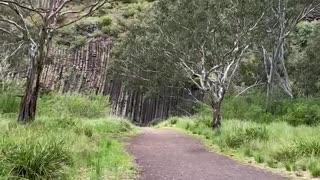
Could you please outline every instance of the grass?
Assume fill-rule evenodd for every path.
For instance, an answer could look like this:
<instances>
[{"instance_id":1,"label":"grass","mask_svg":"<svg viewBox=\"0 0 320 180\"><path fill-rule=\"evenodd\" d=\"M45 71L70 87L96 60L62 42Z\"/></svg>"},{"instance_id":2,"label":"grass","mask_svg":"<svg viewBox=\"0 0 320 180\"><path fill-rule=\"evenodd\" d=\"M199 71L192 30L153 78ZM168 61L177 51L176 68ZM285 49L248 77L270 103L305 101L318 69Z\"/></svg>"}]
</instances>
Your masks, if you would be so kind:
<instances>
[{"instance_id":1,"label":"grass","mask_svg":"<svg viewBox=\"0 0 320 180\"><path fill-rule=\"evenodd\" d=\"M251 121L237 120L226 120L224 119L222 127L218 130L212 130L210 127L210 122L211 118L209 112L200 112L192 117L173 117L157 125L159 127L174 127L188 131L188 132L202 136L209 145L217 148L215 149L225 154L234 155L242 160L246 159L250 159L265 166L269 166L271 168L278 168L285 169L288 171L303 172L312 176L313 177L320 177L320 128L316 126L311 127L306 125L294 126L289 125L288 122L278 121L267 123L260 123Z\"/></svg>"},{"instance_id":2,"label":"grass","mask_svg":"<svg viewBox=\"0 0 320 180\"><path fill-rule=\"evenodd\" d=\"M45 95L40 98L38 105L38 116L34 123L22 126L15 123L18 104L14 103L15 98L11 98L9 93L5 95L0 93L0 95L0 100L7 99L8 104L3 104L0 108L0 179L91 179L95 180L102 179L129 179L134 177L135 173L135 167L131 158L125 150L122 140L128 135L136 132L136 128L124 119L116 117L108 116L108 98L100 96L68 95L61 95L55 94ZM9 111L2 110L13 108Z\"/></svg>"},{"instance_id":3,"label":"grass","mask_svg":"<svg viewBox=\"0 0 320 180\"><path fill-rule=\"evenodd\" d=\"M293 126L306 125L311 126L315 126L320 125L320 104L319 98L298 98L290 99L281 97L277 97L273 102L267 113L266 110L265 103L266 99L264 94L258 93L252 95L237 97L227 97L223 104L223 117L226 119L231 119L248 120L261 123L268 123L276 121L283 121ZM200 106L201 111L207 107L204 106Z\"/></svg>"}]
</instances>

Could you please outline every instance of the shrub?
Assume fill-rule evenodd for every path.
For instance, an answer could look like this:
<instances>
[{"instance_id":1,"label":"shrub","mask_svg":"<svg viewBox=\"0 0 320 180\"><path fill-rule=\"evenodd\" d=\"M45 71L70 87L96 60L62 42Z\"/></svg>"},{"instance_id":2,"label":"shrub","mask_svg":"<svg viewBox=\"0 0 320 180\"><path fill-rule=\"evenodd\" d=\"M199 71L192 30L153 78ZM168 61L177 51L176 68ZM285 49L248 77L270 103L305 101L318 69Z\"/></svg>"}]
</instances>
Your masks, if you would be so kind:
<instances>
[{"instance_id":1,"label":"shrub","mask_svg":"<svg viewBox=\"0 0 320 180\"><path fill-rule=\"evenodd\" d=\"M41 143L30 140L24 143L18 144L11 142L6 144L1 148L0 159L0 167L3 168L1 176L7 176L12 177L20 179L60 179L64 178L65 174L65 167L72 163L71 157L68 152L64 147L63 141L57 141L53 140Z\"/></svg>"},{"instance_id":2,"label":"shrub","mask_svg":"<svg viewBox=\"0 0 320 180\"><path fill-rule=\"evenodd\" d=\"M104 16L103 16L99 18L99 21L102 26L107 26L111 25L112 21L112 17L108 15Z\"/></svg>"},{"instance_id":3,"label":"shrub","mask_svg":"<svg viewBox=\"0 0 320 180\"><path fill-rule=\"evenodd\" d=\"M177 117L174 117L169 120L169 121L171 125L175 125L177 123L178 119Z\"/></svg>"},{"instance_id":4,"label":"shrub","mask_svg":"<svg viewBox=\"0 0 320 180\"><path fill-rule=\"evenodd\" d=\"M320 120L320 106L318 105L311 104L306 102L300 103L301 102L293 104L292 105L288 107L287 113L282 117L282 119L292 125L296 126L304 124L311 126L314 126L319 124Z\"/></svg>"},{"instance_id":5,"label":"shrub","mask_svg":"<svg viewBox=\"0 0 320 180\"><path fill-rule=\"evenodd\" d=\"M93 136L93 132L92 128L91 128L87 126L84 128L84 133L87 137L91 138Z\"/></svg>"},{"instance_id":6,"label":"shrub","mask_svg":"<svg viewBox=\"0 0 320 180\"><path fill-rule=\"evenodd\" d=\"M117 37L121 32L121 27L119 25L113 24L109 26L106 26L102 27L101 31L106 34L108 35Z\"/></svg>"},{"instance_id":7,"label":"shrub","mask_svg":"<svg viewBox=\"0 0 320 180\"><path fill-rule=\"evenodd\" d=\"M271 123L271 122L279 120L287 122L291 125L295 126L302 125L317 126L320 122L320 102L318 98L313 98L311 99L307 98L285 99L287 98L278 97L272 104L272 105L266 113L265 100L265 95L257 92L256 94L234 98L235 97L226 97L225 101L223 102L222 113L224 119L234 119L249 120L257 122ZM203 109L200 110L203 111ZM203 112L200 113L203 114Z\"/></svg>"}]
</instances>

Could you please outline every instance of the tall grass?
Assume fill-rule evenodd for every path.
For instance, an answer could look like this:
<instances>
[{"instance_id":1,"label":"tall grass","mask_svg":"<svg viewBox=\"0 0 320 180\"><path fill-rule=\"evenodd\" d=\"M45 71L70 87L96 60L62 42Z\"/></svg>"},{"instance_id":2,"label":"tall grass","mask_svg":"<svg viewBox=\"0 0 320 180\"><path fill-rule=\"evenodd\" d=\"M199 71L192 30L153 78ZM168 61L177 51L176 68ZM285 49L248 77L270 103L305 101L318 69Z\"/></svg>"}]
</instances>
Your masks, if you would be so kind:
<instances>
[{"instance_id":1,"label":"tall grass","mask_svg":"<svg viewBox=\"0 0 320 180\"><path fill-rule=\"evenodd\" d=\"M266 110L265 95L257 93L253 95L236 97L226 97L222 105L222 115L224 119L231 119L248 120L260 123L268 123L284 121L291 125L296 126L302 125L315 126L320 125L320 98L298 98L292 99L284 98L278 97L280 98L274 100L271 106L267 112ZM205 116L211 112L210 107L204 104L200 104L196 107L197 115L198 117Z\"/></svg>"},{"instance_id":2,"label":"tall grass","mask_svg":"<svg viewBox=\"0 0 320 180\"><path fill-rule=\"evenodd\" d=\"M8 142L2 145L2 151L0 157L1 166L2 170L2 175L12 178L35 179L63 179L65 175L64 167L71 165L72 160L69 152L64 149L63 141L51 140L41 143L37 142L37 143L30 139L22 143Z\"/></svg>"},{"instance_id":3,"label":"tall grass","mask_svg":"<svg viewBox=\"0 0 320 180\"><path fill-rule=\"evenodd\" d=\"M109 101L107 96L84 95L78 94L67 94L65 95L51 94L40 97L38 104L38 114L41 116L55 115L54 116L60 115L62 116L81 117L90 118L105 117L107 114L109 105Z\"/></svg>"},{"instance_id":4,"label":"tall grass","mask_svg":"<svg viewBox=\"0 0 320 180\"><path fill-rule=\"evenodd\" d=\"M5 93L0 95L0 113L3 114L16 113L18 110L20 102L18 97L15 97L10 94Z\"/></svg>"},{"instance_id":5,"label":"tall grass","mask_svg":"<svg viewBox=\"0 0 320 180\"><path fill-rule=\"evenodd\" d=\"M37 119L33 123L23 126L19 125L15 122L19 98L15 98L12 93L7 92L0 94L0 102L8 102L0 107L0 179L109 179L129 179L133 177L134 173L134 166L131 158L126 152L120 139L121 138L135 129L126 119L107 116L109 102L107 97L90 95L88 96L78 94L74 95L67 95L49 94L41 96L38 103L38 114Z\"/></svg>"},{"instance_id":6,"label":"tall grass","mask_svg":"<svg viewBox=\"0 0 320 180\"><path fill-rule=\"evenodd\" d=\"M186 130L194 134L197 134L203 136L209 144L215 145L219 150L228 154L235 154L241 158L249 157L254 159L258 163L263 163L272 168L284 168L290 171L308 171L313 177L320 177L320 129L317 125L313 127L306 125L293 126L284 121L276 121L267 123L263 123L252 121L223 119L222 127L218 130L214 130L210 127L211 115L210 111L206 107L205 109L192 117L173 117L161 123L157 126L172 126Z\"/></svg>"}]
</instances>

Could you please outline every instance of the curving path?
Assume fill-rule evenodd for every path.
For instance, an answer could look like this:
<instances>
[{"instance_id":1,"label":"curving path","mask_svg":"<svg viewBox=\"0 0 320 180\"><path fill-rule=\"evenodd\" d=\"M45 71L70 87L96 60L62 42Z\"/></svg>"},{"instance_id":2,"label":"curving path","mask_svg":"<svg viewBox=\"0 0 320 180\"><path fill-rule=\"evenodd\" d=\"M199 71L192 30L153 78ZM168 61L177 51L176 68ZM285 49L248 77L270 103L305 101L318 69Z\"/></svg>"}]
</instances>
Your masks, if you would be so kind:
<instances>
[{"instance_id":1,"label":"curving path","mask_svg":"<svg viewBox=\"0 0 320 180\"><path fill-rule=\"evenodd\" d=\"M139 178L141 180L284 180L285 178L255 168L250 166L241 164L224 156L206 151L205 148L199 140L185 134L177 132L172 129L159 129L145 128L143 134L129 140L128 150L135 158L137 165L143 169Z\"/></svg>"}]
</instances>

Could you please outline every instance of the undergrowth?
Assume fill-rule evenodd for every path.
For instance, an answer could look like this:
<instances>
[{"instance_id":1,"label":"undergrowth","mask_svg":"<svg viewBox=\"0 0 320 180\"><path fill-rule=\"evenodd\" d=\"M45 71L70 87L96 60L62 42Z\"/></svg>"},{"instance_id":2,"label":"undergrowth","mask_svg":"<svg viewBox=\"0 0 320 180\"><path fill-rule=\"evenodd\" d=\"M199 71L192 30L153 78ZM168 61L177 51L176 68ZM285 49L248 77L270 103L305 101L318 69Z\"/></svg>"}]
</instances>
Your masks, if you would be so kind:
<instances>
[{"instance_id":1,"label":"undergrowth","mask_svg":"<svg viewBox=\"0 0 320 180\"><path fill-rule=\"evenodd\" d=\"M316 126L312 127L305 125L293 126L283 121L278 121L267 123L260 123L252 121L223 119L223 126L218 130L214 130L210 127L211 115L210 111L208 109L204 109L192 117L172 117L156 126L174 127L186 130L191 133L199 135L205 138L208 143L215 146L220 151L227 154L234 154L240 158L246 158L253 159L258 163L262 163L272 168L284 168L289 171L306 172L303 174L309 174L315 177L320 177L320 128Z\"/></svg>"},{"instance_id":2,"label":"undergrowth","mask_svg":"<svg viewBox=\"0 0 320 180\"><path fill-rule=\"evenodd\" d=\"M291 99L283 98L279 97L273 101L271 106L267 112L266 109L266 100L265 95L257 93L258 94L245 96L235 97L227 97L223 104L223 117L226 119L233 119L248 120L260 123L268 123L278 121L283 121L293 126L305 125L312 126L316 126L320 124L320 103L319 98L297 98ZM200 106L200 110L207 108L203 106Z\"/></svg>"},{"instance_id":3,"label":"undergrowth","mask_svg":"<svg viewBox=\"0 0 320 180\"><path fill-rule=\"evenodd\" d=\"M133 178L135 171L131 158L124 149L121 139L130 133L135 132L135 127L124 119L108 116L108 98L100 96L69 95L47 94L40 97L38 105L38 114L37 118L33 123L23 126L17 124L16 120L19 103L19 98L12 93L7 92L0 94L0 161L0 179L28 179L32 180L53 179L127 179Z\"/></svg>"}]
</instances>

